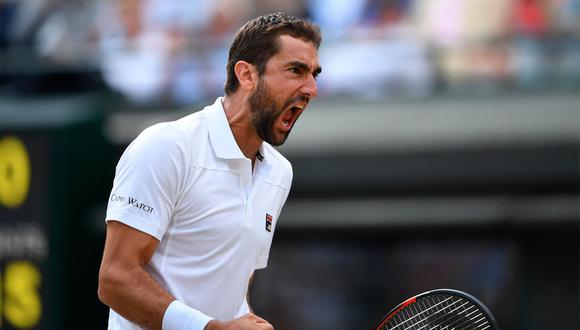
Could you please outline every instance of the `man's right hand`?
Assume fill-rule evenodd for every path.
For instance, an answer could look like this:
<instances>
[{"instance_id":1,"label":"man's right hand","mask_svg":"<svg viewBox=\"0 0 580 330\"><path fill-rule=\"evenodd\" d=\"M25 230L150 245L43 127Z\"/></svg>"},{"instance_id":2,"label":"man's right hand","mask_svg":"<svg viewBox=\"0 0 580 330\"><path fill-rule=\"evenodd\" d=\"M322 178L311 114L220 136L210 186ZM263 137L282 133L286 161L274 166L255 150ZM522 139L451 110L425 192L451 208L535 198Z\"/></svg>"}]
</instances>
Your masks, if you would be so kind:
<instances>
[{"instance_id":1,"label":"man's right hand","mask_svg":"<svg viewBox=\"0 0 580 330\"><path fill-rule=\"evenodd\" d=\"M206 326L204 330L274 330L273 326L267 321L251 313L248 313L238 318L228 322L223 323L216 320L210 321Z\"/></svg>"}]
</instances>

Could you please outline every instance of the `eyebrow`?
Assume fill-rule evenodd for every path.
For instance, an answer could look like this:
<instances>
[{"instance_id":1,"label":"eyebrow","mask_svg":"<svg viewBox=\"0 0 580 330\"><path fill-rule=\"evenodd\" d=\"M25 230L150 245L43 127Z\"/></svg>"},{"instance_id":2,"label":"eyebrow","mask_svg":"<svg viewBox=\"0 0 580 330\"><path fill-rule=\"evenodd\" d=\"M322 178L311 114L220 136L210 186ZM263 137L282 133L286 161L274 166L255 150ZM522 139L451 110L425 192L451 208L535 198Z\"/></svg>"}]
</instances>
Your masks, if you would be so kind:
<instances>
[{"instance_id":1,"label":"eyebrow","mask_svg":"<svg viewBox=\"0 0 580 330\"><path fill-rule=\"evenodd\" d=\"M297 67L307 71L309 70L309 66L305 63L300 61L291 61L289 64L289 66ZM313 70L313 75L316 76L322 72L322 68L319 66Z\"/></svg>"}]
</instances>

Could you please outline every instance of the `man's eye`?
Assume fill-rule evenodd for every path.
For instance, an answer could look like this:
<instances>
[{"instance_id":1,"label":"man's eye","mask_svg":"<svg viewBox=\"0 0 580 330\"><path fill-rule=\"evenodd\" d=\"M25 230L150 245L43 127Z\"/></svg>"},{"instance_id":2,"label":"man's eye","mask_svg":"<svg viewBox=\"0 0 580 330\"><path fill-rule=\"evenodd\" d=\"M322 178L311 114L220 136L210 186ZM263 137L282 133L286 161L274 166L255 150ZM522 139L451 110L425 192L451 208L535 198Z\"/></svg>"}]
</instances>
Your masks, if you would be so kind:
<instances>
[{"instance_id":1,"label":"man's eye","mask_svg":"<svg viewBox=\"0 0 580 330\"><path fill-rule=\"evenodd\" d=\"M291 68L290 70L291 72L296 74L300 74L301 72L300 68Z\"/></svg>"}]
</instances>

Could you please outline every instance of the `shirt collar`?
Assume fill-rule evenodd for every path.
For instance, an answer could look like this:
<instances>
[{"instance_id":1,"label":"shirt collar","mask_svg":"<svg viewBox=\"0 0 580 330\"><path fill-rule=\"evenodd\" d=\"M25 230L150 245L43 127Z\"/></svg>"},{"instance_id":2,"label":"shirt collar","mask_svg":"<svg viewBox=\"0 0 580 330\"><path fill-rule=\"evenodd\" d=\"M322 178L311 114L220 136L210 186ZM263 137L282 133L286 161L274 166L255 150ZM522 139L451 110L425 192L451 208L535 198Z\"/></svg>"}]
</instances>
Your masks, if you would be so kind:
<instances>
[{"instance_id":1,"label":"shirt collar","mask_svg":"<svg viewBox=\"0 0 580 330\"><path fill-rule=\"evenodd\" d=\"M214 104L208 107L206 114L210 139L213 149L218 157L226 159L246 159L236 142L226 117L222 102L222 98L218 97L214 103Z\"/></svg>"}]
</instances>

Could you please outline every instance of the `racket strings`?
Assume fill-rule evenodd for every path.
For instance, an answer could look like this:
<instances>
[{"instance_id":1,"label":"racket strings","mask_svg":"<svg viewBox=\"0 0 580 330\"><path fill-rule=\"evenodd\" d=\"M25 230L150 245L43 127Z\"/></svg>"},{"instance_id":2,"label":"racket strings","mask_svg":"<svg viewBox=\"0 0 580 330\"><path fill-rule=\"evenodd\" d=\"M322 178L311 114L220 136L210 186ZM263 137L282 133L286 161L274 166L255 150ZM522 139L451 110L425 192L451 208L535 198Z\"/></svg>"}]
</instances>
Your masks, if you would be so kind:
<instances>
[{"instance_id":1,"label":"racket strings","mask_svg":"<svg viewBox=\"0 0 580 330\"><path fill-rule=\"evenodd\" d=\"M476 329L488 322L485 317L477 307L467 300L459 299L447 307L454 308L448 311L446 310L442 310L443 315L436 319L431 321L426 326L432 323L435 323L435 327L428 329L435 329L446 330L451 329L460 330L462 326L466 326L470 329ZM458 306L452 306L457 303L462 303ZM473 313L477 313L474 317L470 317ZM458 322L462 322L455 326L454 324ZM477 325L481 322L486 322L483 324ZM418 329L423 330L424 326ZM466 304L469 307L465 308ZM459 310L461 311L454 313Z\"/></svg>"},{"instance_id":2,"label":"racket strings","mask_svg":"<svg viewBox=\"0 0 580 330\"><path fill-rule=\"evenodd\" d=\"M438 307L445 303L453 297L449 297L442 301L437 301L433 306L431 301L426 299L421 300L411 305L407 308L400 311L395 317L392 321L397 321L401 323L395 323L392 327L384 328L386 329L393 330L398 329L403 330L410 329L414 326L424 321L433 315L441 311L443 309L438 309ZM405 324L421 317L425 317L414 324L409 325ZM422 304L421 308L417 309L417 304ZM406 326L406 328L399 328L402 326Z\"/></svg>"},{"instance_id":3,"label":"racket strings","mask_svg":"<svg viewBox=\"0 0 580 330\"><path fill-rule=\"evenodd\" d=\"M404 325L408 327L400 329L408 329L413 326L425 320L430 316L438 312L437 307L452 298L451 297L447 298L447 299L432 306L431 306L426 302L422 301L422 300L416 303L411 305L407 308L402 310L398 315L401 316L401 313L404 313L404 317L401 319L401 323L395 325L391 328L387 328L390 330L398 329L400 327ZM426 307L423 307L423 310L417 310L416 304L421 302L426 303ZM413 324L409 325L405 325L405 323L412 321L416 318L421 318L419 317L425 316L425 318L421 319L417 322ZM436 311L430 314L433 310L437 310ZM411 309L412 313L408 311Z\"/></svg>"},{"instance_id":4,"label":"racket strings","mask_svg":"<svg viewBox=\"0 0 580 330\"><path fill-rule=\"evenodd\" d=\"M490 324L489 323L481 311L474 306L470 306L470 309L476 308L472 311L470 313L466 314L464 318L460 318L440 330L453 329L459 330L468 329L480 329L482 330L490 328ZM460 321L460 323L455 324Z\"/></svg>"},{"instance_id":5,"label":"racket strings","mask_svg":"<svg viewBox=\"0 0 580 330\"><path fill-rule=\"evenodd\" d=\"M457 314L451 314L451 316L447 316L449 315L447 314L440 315L440 316L433 320L426 320L429 322L416 330L422 330L433 323L435 323L435 330L438 326L441 329L447 329L448 327L443 328L442 326L445 322L450 320L450 318L458 318L463 319L463 318L459 313ZM457 307L451 310L444 312L451 313L452 313L456 311L462 307L468 304L468 302L464 302L464 303ZM443 313L444 310L439 311ZM446 306L445 308L449 307L450 306ZM432 328L427 328L430 329Z\"/></svg>"},{"instance_id":6,"label":"racket strings","mask_svg":"<svg viewBox=\"0 0 580 330\"><path fill-rule=\"evenodd\" d=\"M461 330L464 329L480 329L482 330L490 327L486 320L485 316L478 309L473 306L471 306L464 311L476 308L470 312L471 313L466 314L464 318L459 318L448 325L440 329L442 330L451 329Z\"/></svg>"},{"instance_id":7,"label":"racket strings","mask_svg":"<svg viewBox=\"0 0 580 330\"><path fill-rule=\"evenodd\" d=\"M489 329L490 325L484 314L470 301L452 296L437 295L421 299L402 310L396 315L391 320L393 324L389 321L382 329L387 330L429 330L434 329L445 330L476 329L480 330Z\"/></svg>"}]
</instances>

